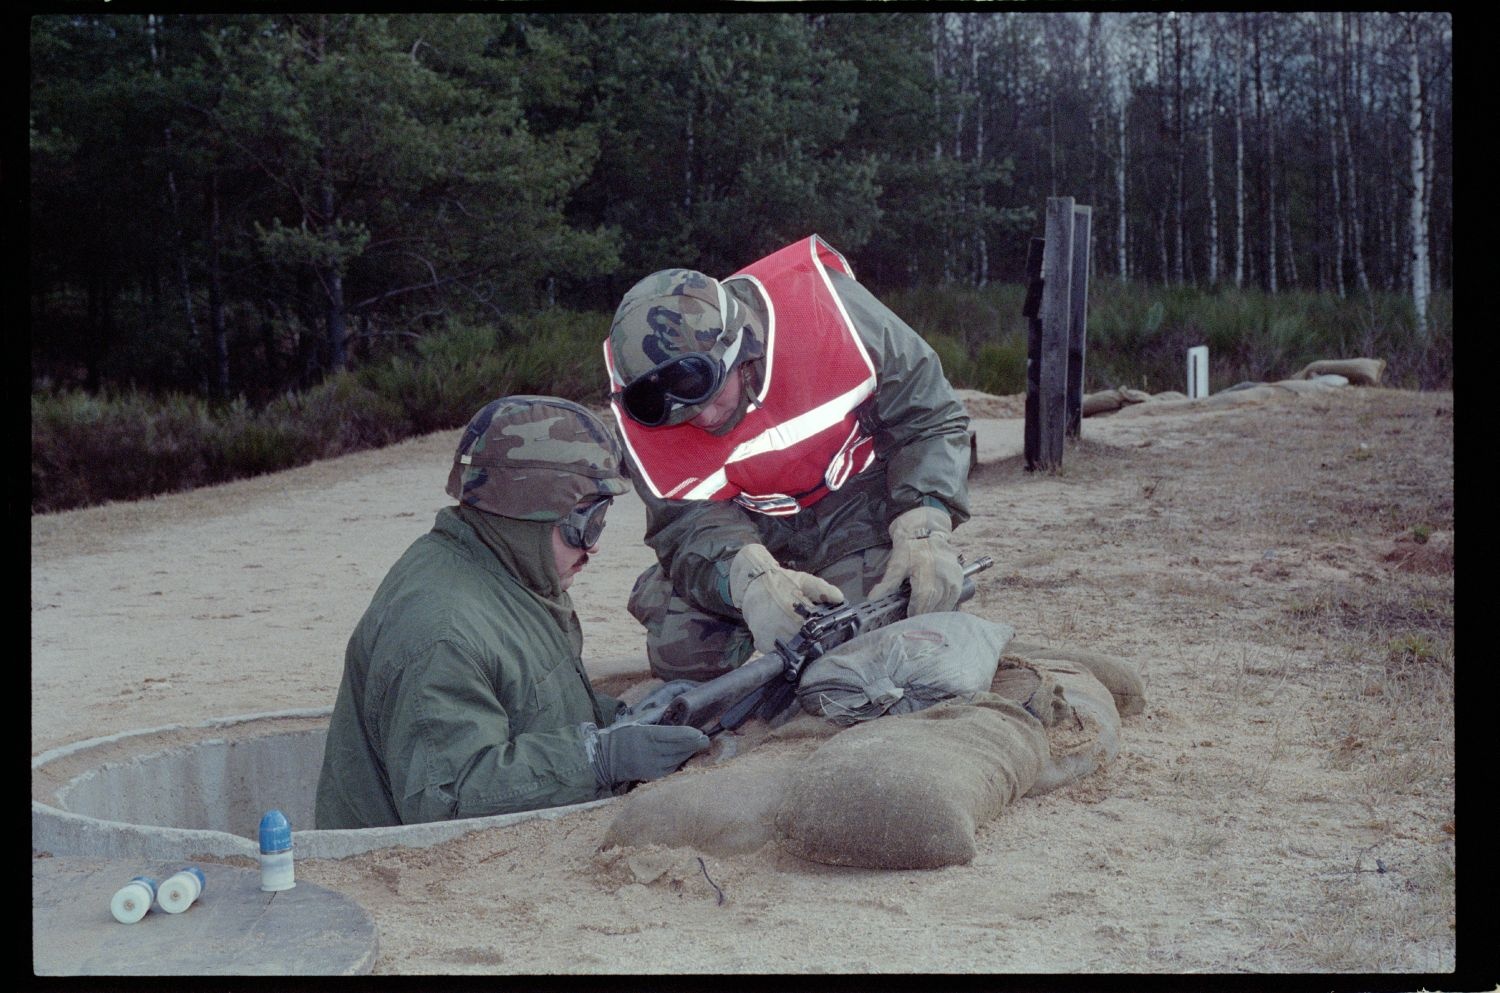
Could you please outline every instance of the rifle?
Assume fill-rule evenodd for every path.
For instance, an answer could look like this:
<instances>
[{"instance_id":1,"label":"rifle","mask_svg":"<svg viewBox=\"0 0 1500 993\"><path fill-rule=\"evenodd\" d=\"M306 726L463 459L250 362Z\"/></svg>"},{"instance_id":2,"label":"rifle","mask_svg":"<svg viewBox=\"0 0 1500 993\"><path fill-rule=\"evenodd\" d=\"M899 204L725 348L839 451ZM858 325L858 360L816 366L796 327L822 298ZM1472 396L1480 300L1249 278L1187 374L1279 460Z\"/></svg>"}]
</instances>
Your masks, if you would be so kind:
<instances>
[{"instance_id":1,"label":"rifle","mask_svg":"<svg viewBox=\"0 0 1500 993\"><path fill-rule=\"evenodd\" d=\"M747 661L744 665L681 694L668 705L657 723L675 726L691 725L710 735L738 726L754 712L768 719L782 712L791 701L805 666L823 654L866 631L877 629L905 617L910 595L909 583L903 583L899 590L877 600L823 607L807 613L807 620L790 641L777 640L774 650ZM974 575L993 566L993 559L985 556L965 566L958 604L969 600L975 592Z\"/></svg>"}]
</instances>

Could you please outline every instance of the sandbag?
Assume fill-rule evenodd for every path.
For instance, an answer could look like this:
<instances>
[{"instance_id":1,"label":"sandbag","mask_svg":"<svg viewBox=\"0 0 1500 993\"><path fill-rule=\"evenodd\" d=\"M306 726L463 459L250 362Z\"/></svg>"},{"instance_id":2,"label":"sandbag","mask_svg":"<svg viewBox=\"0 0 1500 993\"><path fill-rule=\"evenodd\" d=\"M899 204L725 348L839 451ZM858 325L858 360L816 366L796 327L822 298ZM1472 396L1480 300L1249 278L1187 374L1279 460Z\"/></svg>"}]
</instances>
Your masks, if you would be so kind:
<instances>
[{"instance_id":1,"label":"sandbag","mask_svg":"<svg viewBox=\"0 0 1500 993\"><path fill-rule=\"evenodd\" d=\"M958 611L926 613L860 635L811 662L802 673L797 697L804 711L846 725L887 714L913 713L948 699L967 699L989 687L1000 656L1013 636L1014 628Z\"/></svg>"},{"instance_id":2,"label":"sandbag","mask_svg":"<svg viewBox=\"0 0 1500 993\"><path fill-rule=\"evenodd\" d=\"M1051 728L1073 717L1072 709L1066 698L1062 687L1050 673L1022 660L1012 657L1002 657L990 687L990 691L1019 703L1046 728Z\"/></svg>"},{"instance_id":3,"label":"sandbag","mask_svg":"<svg viewBox=\"0 0 1500 993\"><path fill-rule=\"evenodd\" d=\"M1085 418L1115 411L1129 405L1153 400L1152 396L1144 391L1122 386L1117 388L1084 395L1081 400L1081 415Z\"/></svg>"},{"instance_id":4,"label":"sandbag","mask_svg":"<svg viewBox=\"0 0 1500 993\"><path fill-rule=\"evenodd\" d=\"M1048 756L1026 795L1041 795L1089 776L1115 758L1119 751L1120 717L1113 694L1084 666L1046 659L1017 664L1036 672L1049 705L1044 713L1053 718L1050 722L1043 718L1048 745ZM1001 672L1015 660L1007 658L1001 661ZM1037 706L1034 696L1027 705L1028 711ZM997 672L997 684L1004 684Z\"/></svg>"},{"instance_id":5,"label":"sandbag","mask_svg":"<svg viewBox=\"0 0 1500 993\"><path fill-rule=\"evenodd\" d=\"M1321 375L1330 374L1344 377L1351 383L1358 385L1378 385L1387 365L1385 359L1367 358L1315 360L1290 378L1295 379L1310 379Z\"/></svg>"},{"instance_id":6,"label":"sandbag","mask_svg":"<svg viewBox=\"0 0 1500 993\"><path fill-rule=\"evenodd\" d=\"M1005 655L1033 663L1051 662L1081 666L1105 686L1113 697L1116 710L1120 716L1133 716L1144 711L1146 703L1144 680L1135 664L1123 658L1075 649L1044 646L1014 639L1006 645Z\"/></svg>"},{"instance_id":7,"label":"sandbag","mask_svg":"<svg viewBox=\"0 0 1500 993\"><path fill-rule=\"evenodd\" d=\"M823 864L888 869L927 869L970 862L976 854L975 831L1031 788L1048 757L1047 737L1039 721L1014 701L982 691L971 702L947 701L919 711L855 725L825 742L792 770L774 821L777 846L795 856Z\"/></svg>"},{"instance_id":8,"label":"sandbag","mask_svg":"<svg viewBox=\"0 0 1500 993\"><path fill-rule=\"evenodd\" d=\"M791 769L840 729L825 721L806 715L774 728L758 718L747 722L734 732L717 735L711 748L689 760L682 770L660 780L643 784L622 798L617 814L606 830L602 848L657 846L696 849L707 854L725 856L755 851L771 839L774 820ZM769 744L765 751L752 750Z\"/></svg>"},{"instance_id":9,"label":"sandbag","mask_svg":"<svg viewBox=\"0 0 1500 993\"><path fill-rule=\"evenodd\" d=\"M675 848L690 847L708 854L726 856L754 851L771 840L774 815L781 805L786 783L798 758L812 750L808 748L794 756L781 749L745 754L726 764L695 770L683 770L656 782L645 784L625 796L620 810L606 831L603 848L657 845Z\"/></svg>"}]
</instances>

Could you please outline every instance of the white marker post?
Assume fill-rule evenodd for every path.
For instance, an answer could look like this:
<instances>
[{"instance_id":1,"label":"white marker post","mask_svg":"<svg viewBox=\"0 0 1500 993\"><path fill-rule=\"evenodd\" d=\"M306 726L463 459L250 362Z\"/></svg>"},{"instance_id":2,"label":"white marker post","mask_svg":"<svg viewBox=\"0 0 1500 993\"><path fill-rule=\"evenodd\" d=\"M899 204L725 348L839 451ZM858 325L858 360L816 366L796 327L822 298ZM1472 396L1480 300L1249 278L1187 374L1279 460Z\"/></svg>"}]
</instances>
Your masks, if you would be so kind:
<instances>
[{"instance_id":1,"label":"white marker post","mask_svg":"<svg viewBox=\"0 0 1500 993\"><path fill-rule=\"evenodd\" d=\"M1204 344L1187 350L1187 396L1191 399L1207 397L1209 393L1208 384L1208 348Z\"/></svg>"}]
</instances>

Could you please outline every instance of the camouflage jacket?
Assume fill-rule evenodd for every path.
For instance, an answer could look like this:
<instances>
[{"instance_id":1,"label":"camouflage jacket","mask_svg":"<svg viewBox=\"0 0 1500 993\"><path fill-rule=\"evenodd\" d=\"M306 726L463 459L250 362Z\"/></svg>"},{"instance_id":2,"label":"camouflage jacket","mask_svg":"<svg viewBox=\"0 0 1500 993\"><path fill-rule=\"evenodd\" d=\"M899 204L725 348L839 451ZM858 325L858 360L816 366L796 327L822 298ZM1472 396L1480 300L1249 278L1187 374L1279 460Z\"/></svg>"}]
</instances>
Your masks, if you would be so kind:
<instances>
[{"instance_id":1,"label":"camouflage jacket","mask_svg":"<svg viewBox=\"0 0 1500 993\"><path fill-rule=\"evenodd\" d=\"M621 704L594 691L566 630L523 589L452 507L439 512L433 530L414 542L388 573L348 643L344 673L332 715L316 799L315 818L317 829L356 828L499 814L588 801L606 796L585 756L578 727L582 723L611 724Z\"/></svg>"},{"instance_id":2,"label":"camouflage jacket","mask_svg":"<svg viewBox=\"0 0 1500 993\"><path fill-rule=\"evenodd\" d=\"M969 466L968 415L942 371L938 356L915 331L855 280L834 270L830 281L876 366L877 387L868 412L876 429L877 463L799 514L778 518L753 513L729 501L678 501L655 498L643 484L635 488L647 506L647 541L678 592L701 609L727 617L739 614L728 602L727 566L737 550L747 543L763 543L785 566L815 573L852 552L889 544L888 523L902 512L925 503L942 505L956 525L969 519L966 479Z\"/></svg>"}]
</instances>

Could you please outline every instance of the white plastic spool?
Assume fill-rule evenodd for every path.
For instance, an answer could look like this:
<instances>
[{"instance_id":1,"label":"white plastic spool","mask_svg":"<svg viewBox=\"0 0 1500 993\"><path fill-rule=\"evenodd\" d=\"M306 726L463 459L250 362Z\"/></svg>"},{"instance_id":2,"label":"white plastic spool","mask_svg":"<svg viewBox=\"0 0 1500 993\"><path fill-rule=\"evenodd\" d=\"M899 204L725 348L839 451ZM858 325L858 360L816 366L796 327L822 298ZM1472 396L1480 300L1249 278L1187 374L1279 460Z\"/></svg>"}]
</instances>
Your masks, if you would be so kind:
<instances>
[{"instance_id":1,"label":"white plastic spool","mask_svg":"<svg viewBox=\"0 0 1500 993\"><path fill-rule=\"evenodd\" d=\"M196 867L186 867L167 879L159 888L157 894L157 905L164 911L170 914L182 913L198 898L205 884L205 878L201 870Z\"/></svg>"},{"instance_id":2,"label":"white plastic spool","mask_svg":"<svg viewBox=\"0 0 1500 993\"><path fill-rule=\"evenodd\" d=\"M151 906L156 894L156 881L149 877L136 877L113 894L110 904L111 913L119 923L134 924L143 918Z\"/></svg>"}]
</instances>

